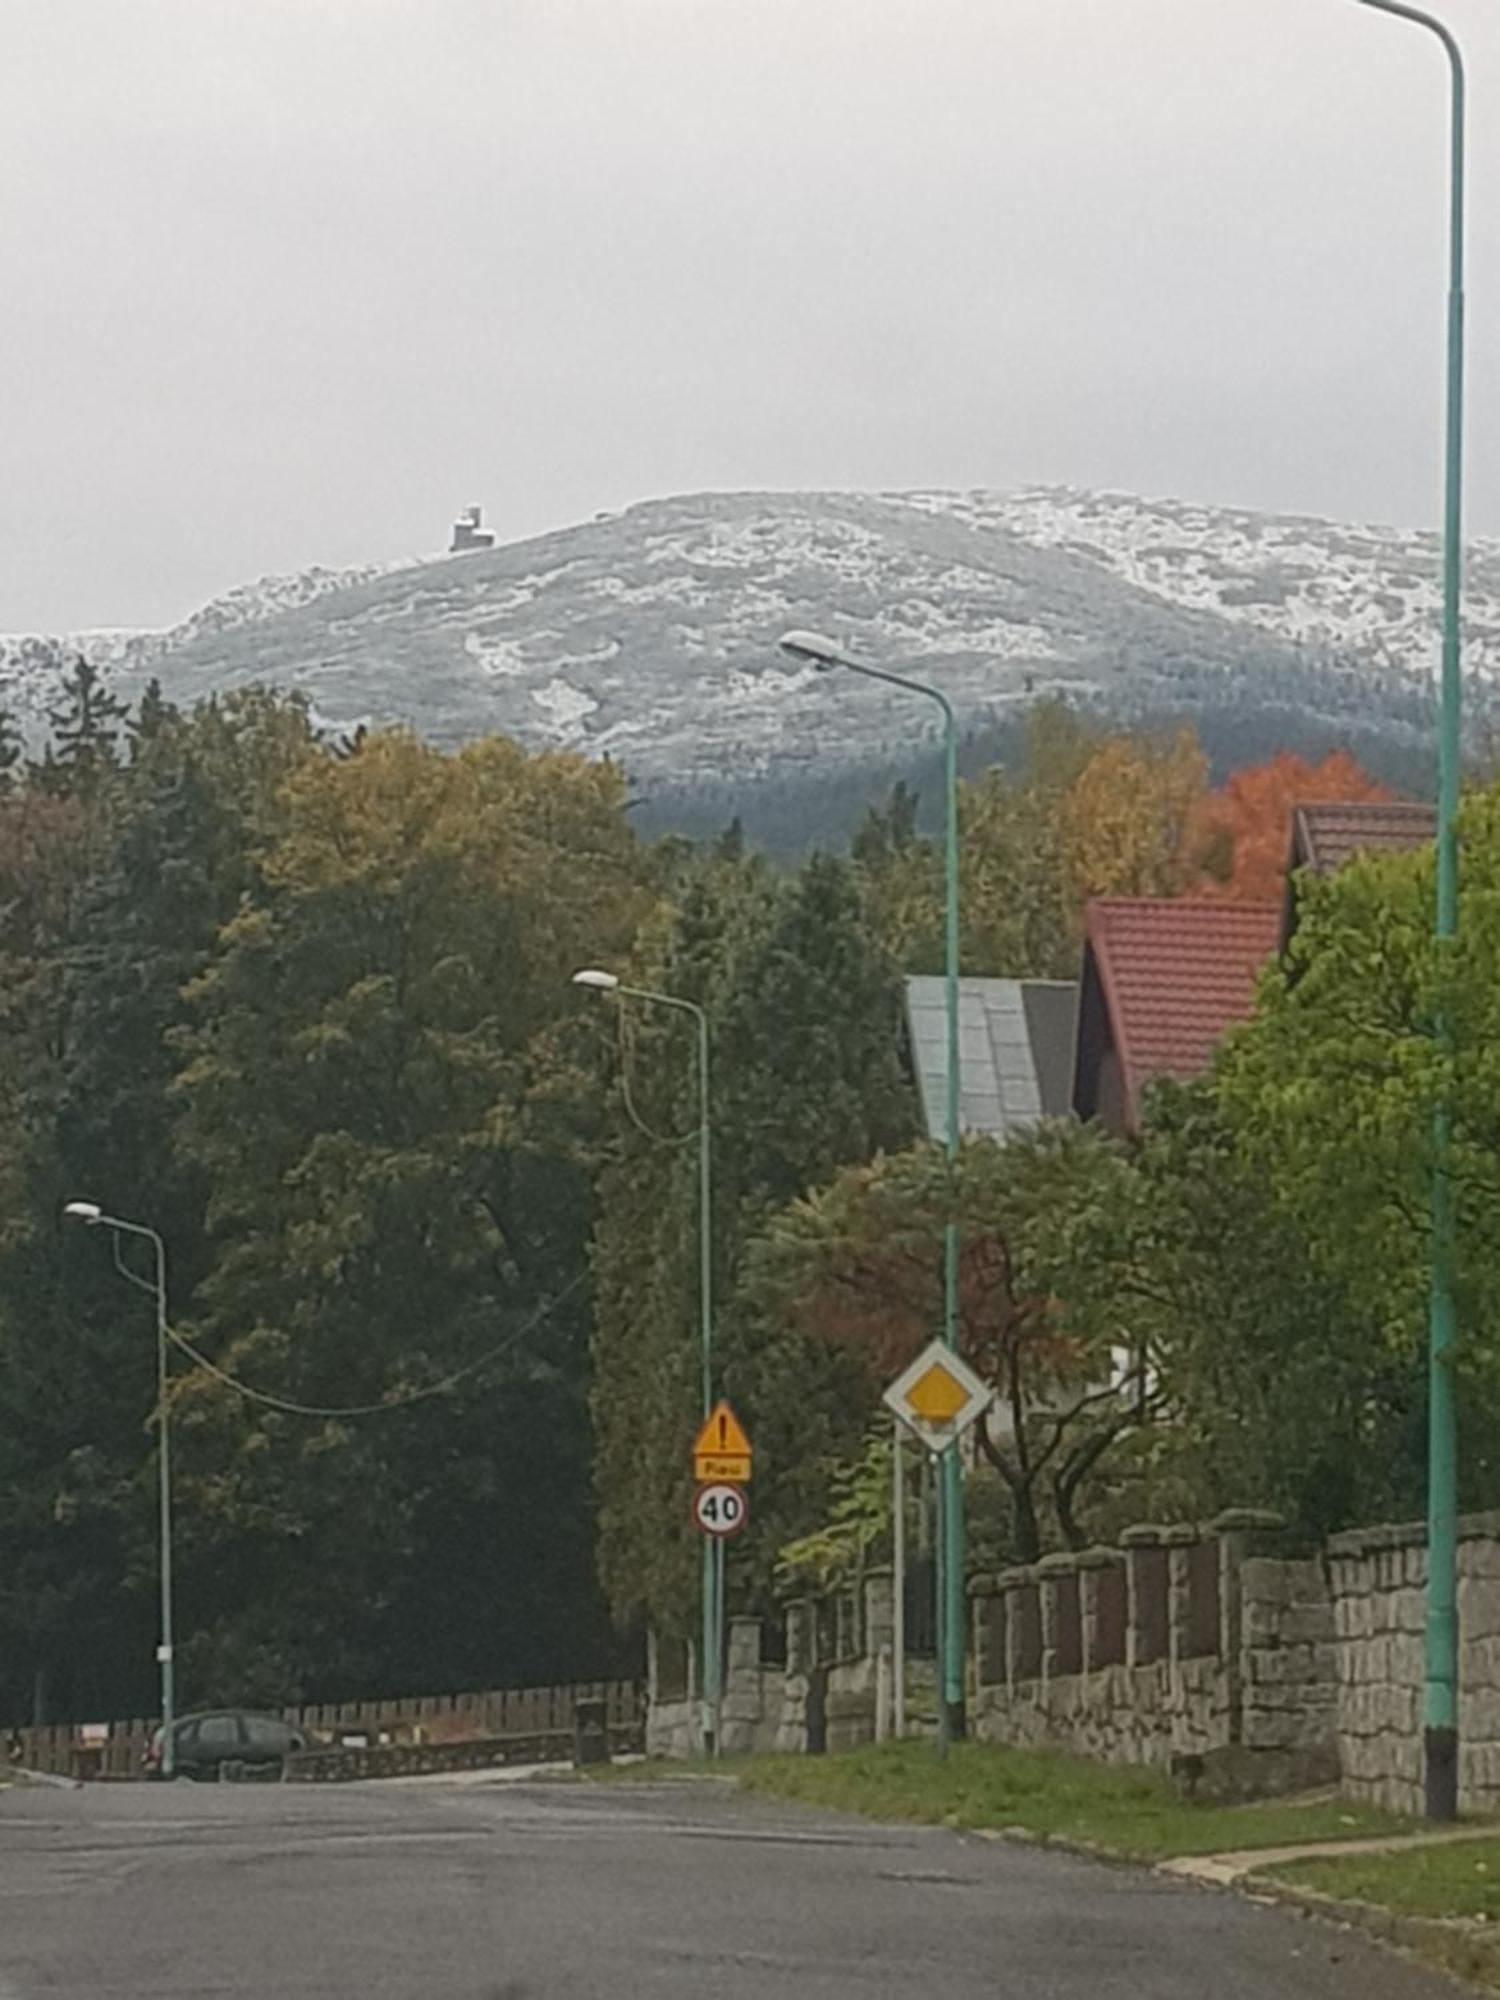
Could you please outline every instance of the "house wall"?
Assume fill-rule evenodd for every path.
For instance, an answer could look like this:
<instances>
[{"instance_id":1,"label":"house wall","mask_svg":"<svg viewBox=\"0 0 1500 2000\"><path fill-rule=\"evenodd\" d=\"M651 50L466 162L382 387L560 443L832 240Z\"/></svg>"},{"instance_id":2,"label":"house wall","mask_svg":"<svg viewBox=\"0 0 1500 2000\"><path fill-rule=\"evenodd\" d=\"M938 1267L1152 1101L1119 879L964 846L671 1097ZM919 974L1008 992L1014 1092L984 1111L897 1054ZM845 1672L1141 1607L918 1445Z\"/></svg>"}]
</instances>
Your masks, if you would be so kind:
<instances>
[{"instance_id":1,"label":"house wall","mask_svg":"<svg viewBox=\"0 0 1500 2000\"><path fill-rule=\"evenodd\" d=\"M1100 1057L1097 1080L1097 1118L1106 1131L1118 1137L1126 1137L1130 1128L1130 1111L1125 1091L1122 1067L1117 1049L1110 1043Z\"/></svg>"}]
</instances>

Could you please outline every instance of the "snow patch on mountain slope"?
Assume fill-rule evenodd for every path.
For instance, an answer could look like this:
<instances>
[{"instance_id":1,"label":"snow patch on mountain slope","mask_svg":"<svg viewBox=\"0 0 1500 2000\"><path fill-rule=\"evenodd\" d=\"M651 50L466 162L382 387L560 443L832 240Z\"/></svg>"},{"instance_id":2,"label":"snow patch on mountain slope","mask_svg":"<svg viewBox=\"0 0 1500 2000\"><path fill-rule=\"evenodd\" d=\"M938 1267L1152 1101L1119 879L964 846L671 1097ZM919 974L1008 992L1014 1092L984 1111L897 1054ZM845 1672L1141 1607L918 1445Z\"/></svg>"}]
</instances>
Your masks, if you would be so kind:
<instances>
[{"instance_id":1,"label":"snow patch on mountain slope","mask_svg":"<svg viewBox=\"0 0 1500 2000\"><path fill-rule=\"evenodd\" d=\"M597 700L559 675L540 686L530 690L530 700L543 711L546 719L541 726L552 738L571 745L581 739L585 718L597 711L599 704Z\"/></svg>"},{"instance_id":2,"label":"snow patch on mountain slope","mask_svg":"<svg viewBox=\"0 0 1500 2000\"><path fill-rule=\"evenodd\" d=\"M1123 579L1173 604L1209 611L1329 654L1356 652L1373 661L1424 674L1435 666L1441 611L1440 544L1434 532L1336 523L1314 517L1280 516L1112 493L1029 487L1013 493L928 491L888 496L979 529L1016 532L1035 544L1090 556ZM1469 547L1467 646L1469 668L1500 675L1500 543L1475 539Z\"/></svg>"}]
</instances>

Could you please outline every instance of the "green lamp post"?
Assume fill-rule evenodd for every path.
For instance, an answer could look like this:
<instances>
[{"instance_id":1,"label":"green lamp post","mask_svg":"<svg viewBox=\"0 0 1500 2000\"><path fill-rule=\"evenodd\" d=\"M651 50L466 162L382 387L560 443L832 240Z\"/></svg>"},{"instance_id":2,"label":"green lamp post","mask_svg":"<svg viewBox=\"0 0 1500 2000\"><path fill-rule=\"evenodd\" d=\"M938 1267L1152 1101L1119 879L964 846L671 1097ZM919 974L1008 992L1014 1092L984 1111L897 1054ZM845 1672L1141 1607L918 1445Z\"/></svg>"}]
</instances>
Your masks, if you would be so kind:
<instances>
[{"instance_id":1,"label":"green lamp post","mask_svg":"<svg viewBox=\"0 0 1500 2000\"><path fill-rule=\"evenodd\" d=\"M96 1203L76 1199L64 1205L63 1217L90 1227L107 1227L112 1233L112 1249L116 1269L132 1284L152 1295L155 1306L157 1345L157 1395L160 1631L156 1655L160 1679L162 1718L162 1775L170 1780L176 1771L172 1482L170 1448L168 1331L165 1245L156 1229L108 1214ZM122 1260L119 1240L122 1233L150 1241L154 1257L154 1279L144 1280Z\"/></svg>"},{"instance_id":2,"label":"green lamp post","mask_svg":"<svg viewBox=\"0 0 1500 2000\"><path fill-rule=\"evenodd\" d=\"M956 718L948 697L932 685L855 658L831 640L814 633L793 630L782 637L779 645L788 656L826 671L843 669L924 697L937 705L942 717L945 769L945 902L944 935L946 1042L946 1150L951 1172L958 1156L960 1140L959 936L959 857ZM940 1743L964 1732L965 1586L965 1529L961 1464L956 1446L942 1455L940 1476L939 1621L941 1654ZM957 1349L959 1232L951 1211L944 1232L943 1340L950 1349Z\"/></svg>"},{"instance_id":3,"label":"green lamp post","mask_svg":"<svg viewBox=\"0 0 1500 2000\"><path fill-rule=\"evenodd\" d=\"M1456 1818L1458 1790L1457 1623L1457 1497L1454 1371L1457 1334L1453 1291L1454 1219L1450 1168L1452 1108L1446 1089L1435 1111L1433 1138L1429 1359L1428 1568L1423 1716L1425 1805L1428 1818L1446 1822ZM1361 4L1415 23L1440 39L1450 68L1449 258L1442 640L1438 745L1438 808L1435 924L1439 1002L1437 1034L1443 1052L1452 1053L1452 1024L1444 989L1457 923L1458 859L1456 826L1460 772L1464 283L1465 81L1463 58L1453 33L1434 16L1401 0L1359 0Z\"/></svg>"}]
</instances>

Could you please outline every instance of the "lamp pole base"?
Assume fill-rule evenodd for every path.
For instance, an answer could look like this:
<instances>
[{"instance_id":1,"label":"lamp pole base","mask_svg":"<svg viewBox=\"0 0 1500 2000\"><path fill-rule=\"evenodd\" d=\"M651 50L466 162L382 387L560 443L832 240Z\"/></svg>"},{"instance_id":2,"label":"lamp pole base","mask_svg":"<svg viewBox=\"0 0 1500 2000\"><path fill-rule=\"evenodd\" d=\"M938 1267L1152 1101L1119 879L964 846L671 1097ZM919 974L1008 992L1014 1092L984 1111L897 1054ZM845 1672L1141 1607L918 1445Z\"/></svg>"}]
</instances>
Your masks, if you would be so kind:
<instances>
[{"instance_id":1,"label":"lamp pole base","mask_svg":"<svg viewBox=\"0 0 1500 2000\"><path fill-rule=\"evenodd\" d=\"M1429 1727L1424 1730L1424 1770L1425 1816L1431 1822L1450 1823L1458 1817L1458 1737L1456 1729L1449 1727Z\"/></svg>"}]
</instances>

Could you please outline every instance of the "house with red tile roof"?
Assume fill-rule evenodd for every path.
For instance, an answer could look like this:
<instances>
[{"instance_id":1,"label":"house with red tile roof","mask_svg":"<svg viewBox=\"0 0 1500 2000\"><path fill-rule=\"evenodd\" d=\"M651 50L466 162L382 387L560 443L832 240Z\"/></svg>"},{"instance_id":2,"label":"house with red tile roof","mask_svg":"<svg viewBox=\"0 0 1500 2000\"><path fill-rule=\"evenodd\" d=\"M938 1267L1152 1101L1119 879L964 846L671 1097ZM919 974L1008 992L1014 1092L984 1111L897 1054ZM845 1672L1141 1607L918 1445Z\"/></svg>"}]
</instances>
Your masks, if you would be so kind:
<instances>
[{"instance_id":1,"label":"house with red tile roof","mask_svg":"<svg viewBox=\"0 0 1500 2000\"><path fill-rule=\"evenodd\" d=\"M1280 939L1283 950L1296 929L1298 914L1298 876L1304 870L1319 876L1331 875L1357 855L1408 851L1432 842L1436 831L1436 810L1430 803L1400 802L1305 803L1294 807Z\"/></svg>"},{"instance_id":2,"label":"house with red tile roof","mask_svg":"<svg viewBox=\"0 0 1500 2000\"><path fill-rule=\"evenodd\" d=\"M1139 1130L1143 1089L1155 1078L1189 1079L1206 1069L1225 1030L1251 1013L1257 977L1280 942L1282 913L1280 905L1191 900L1106 898L1088 905L1073 1082L1073 1109L1080 1118L1098 1120L1121 1137Z\"/></svg>"}]
</instances>

